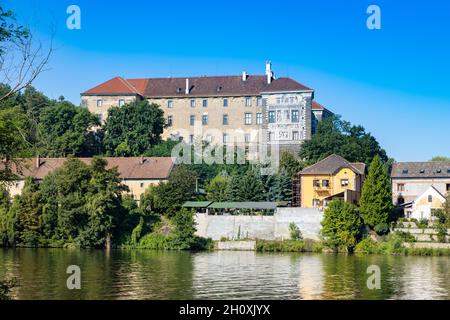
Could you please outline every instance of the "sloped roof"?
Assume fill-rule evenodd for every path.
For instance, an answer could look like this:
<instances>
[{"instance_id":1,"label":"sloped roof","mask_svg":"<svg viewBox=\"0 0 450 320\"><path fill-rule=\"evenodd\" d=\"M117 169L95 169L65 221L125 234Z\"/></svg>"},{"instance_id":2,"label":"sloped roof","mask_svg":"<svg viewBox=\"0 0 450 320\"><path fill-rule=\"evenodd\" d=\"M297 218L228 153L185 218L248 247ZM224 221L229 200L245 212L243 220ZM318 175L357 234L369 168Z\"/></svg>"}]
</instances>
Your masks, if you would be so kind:
<instances>
[{"instance_id":1,"label":"sloped roof","mask_svg":"<svg viewBox=\"0 0 450 320\"><path fill-rule=\"evenodd\" d=\"M442 162L435 162L431 161L429 162L397 162L393 163L391 173L391 178L450 178L450 161Z\"/></svg>"},{"instance_id":2,"label":"sloped roof","mask_svg":"<svg viewBox=\"0 0 450 320\"><path fill-rule=\"evenodd\" d=\"M365 174L365 170L366 166L364 163L351 163L342 157L335 154L333 154L311 166L307 167L299 173L303 175L309 174L307 175L331 175L335 173L342 168L348 167L355 172L359 174Z\"/></svg>"},{"instance_id":3,"label":"sloped roof","mask_svg":"<svg viewBox=\"0 0 450 320\"><path fill-rule=\"evenodd\" d=\"M141 94L135 86L139 87L142 91L144 84L143 82L133 81L134 85L133 85L127 80L121 77L116 77L109 80L84 92L83 95L97 95L95 94L102 95L108 94L115 95L132 95Z\"/></svg>"},{"instance_id":4,"label":"sloped roof","mask_svg":"<svg viewBox=\"0 0 450 320\"><path fill-rule=\"evenodd\" d=\"M296 91L310 91L313 90L303 85L292 79L284 77L274 79L268 85L266 76L260 75L249 75L245 81L242 80L242 76L216 76L165 78L125 79L118 77L114 78L84 92L82 95L115 95L138 94L147 97L174 97L178 96L189 97L216 96L230 96L257 95L263 92ZM189 94L185 94L186 84L186 79L189 79Z\"/></svg>"},{"instance_id":5,"label":"sloped roof","mask_svg":"<svg viewBox=\"0 0 450 320\"><path fill-rule=\"evenodd\" d=\"M167 179L172 171L175 161L175 159L170 157L133 157L129 158L119 157L105 157L104 159L108 162L107 167L109 169L116 167L122 179ZM67 158L40 158L38 163L38 159L34 158L32 159L24 159L21 161L19 166L13 165L11 171L21 178L32 177L36 179L43 179L51 172L63 166ZM90 164L93 158L76 158L87 164Z\"/></svg>"}]
</instances>

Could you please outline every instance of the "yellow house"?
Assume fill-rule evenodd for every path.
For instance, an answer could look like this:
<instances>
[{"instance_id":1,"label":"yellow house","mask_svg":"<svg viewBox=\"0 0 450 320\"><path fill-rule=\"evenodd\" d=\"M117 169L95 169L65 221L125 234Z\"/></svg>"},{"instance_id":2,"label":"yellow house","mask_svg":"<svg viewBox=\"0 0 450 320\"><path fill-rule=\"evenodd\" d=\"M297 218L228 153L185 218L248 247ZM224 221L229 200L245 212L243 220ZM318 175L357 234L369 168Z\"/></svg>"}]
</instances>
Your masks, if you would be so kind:
<instances>
[{"instance_id":1,"label":"yellow house","mask_svg":"<svg viewBox=\"0 0 450 320\"><path fill-rule=\"evenodd\" d=\"M365 176L366 167L364 163L351 163L340 156L333 154L313 165L306 168L297 174L294 184L294 194L293 205L308 208L322 208L327 206L328 202L335 198L339 198L355 204L359 201Z\"/></svg>"}]
</instances>

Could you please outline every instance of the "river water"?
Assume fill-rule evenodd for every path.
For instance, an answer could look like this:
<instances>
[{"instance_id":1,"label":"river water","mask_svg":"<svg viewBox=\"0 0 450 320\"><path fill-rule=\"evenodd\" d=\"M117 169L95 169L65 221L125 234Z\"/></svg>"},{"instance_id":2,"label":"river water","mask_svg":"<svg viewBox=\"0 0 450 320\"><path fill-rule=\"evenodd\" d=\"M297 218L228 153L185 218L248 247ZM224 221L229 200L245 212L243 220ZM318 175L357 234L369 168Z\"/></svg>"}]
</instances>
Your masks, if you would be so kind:
<instances>
[{"instance_id":1,"label":"river water","mask_svg":"<svg viewBox=\"0 0 450 320\"><path fill-rule=\"evenodd\" d=\"M96 250L40 249L0 249L0 279L15 277L19 284L13 291L14 299L450 299L450 257L366 256L319 254L273 254L249 252L168 252L145 250L115 250L108 252ZM66 270L69 265L78 265L81 271L81 290L68 290L66 283L68 276ZM381 289L368 289L367 284L368 275L367 268L372 265L378 266L381 273Z\"/></svg>"}]
</instances>

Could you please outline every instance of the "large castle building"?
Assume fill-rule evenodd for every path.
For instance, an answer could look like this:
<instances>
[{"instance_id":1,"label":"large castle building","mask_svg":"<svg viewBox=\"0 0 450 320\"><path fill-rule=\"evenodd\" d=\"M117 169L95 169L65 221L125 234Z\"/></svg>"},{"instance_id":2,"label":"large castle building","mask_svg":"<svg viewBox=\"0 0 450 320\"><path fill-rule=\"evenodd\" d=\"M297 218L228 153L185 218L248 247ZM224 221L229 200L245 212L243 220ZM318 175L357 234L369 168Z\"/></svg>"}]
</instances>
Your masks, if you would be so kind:
<instances>
[{"instance_id":1,"label":"large castle building","mask_svg":"<svg viewBox=\"0 0 450 320\"><path fill-rule=\"evenodd\" d=\"M276 78L271 68L271 63L267 61L265 75L250 75L245 72L238 76L204 76L198 77L127 79L116 77L88 90L81 94L82 106L87 107L90 112L97 115L101 121L106 121L108 109L115 106L120 107L135 100L147 99L151 103L157 104L163 109L168 125L163 134L164 139L180 139L191 144L199 138L215 144L227 144L238 140L245 143L257 142L271 145L276 144L282 149L287 149L297 152L302 142L311 138L319 120L333 113L314 101L314 90L305 86L290 78L284 77Z\"/></svg>"}]
</instances>

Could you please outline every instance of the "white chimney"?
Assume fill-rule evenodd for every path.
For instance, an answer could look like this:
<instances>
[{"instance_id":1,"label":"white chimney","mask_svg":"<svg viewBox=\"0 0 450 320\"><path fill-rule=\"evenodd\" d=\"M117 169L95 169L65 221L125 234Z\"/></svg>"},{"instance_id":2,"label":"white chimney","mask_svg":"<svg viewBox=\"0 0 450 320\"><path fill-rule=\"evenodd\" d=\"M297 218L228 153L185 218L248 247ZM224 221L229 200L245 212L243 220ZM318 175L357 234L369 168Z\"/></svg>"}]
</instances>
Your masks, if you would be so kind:
<instances>
[{"instance_id":1,"label":"white chimney","mask_svg":"<svg viewBox=\"0 0 450 320\"><path fill-rule=\"evenodd\" d=\"M267 82L269 84L271 84L273 77L273 73L271 69L271 63L270 61L266 61L266 70L265 74L266 72Z\"/></svg>"},{"instance_id":2,"label":"white chimney","mask_svg":"<svg viewBox=\"0 0 450 320\"><path fill-rule=\"evenodd\" d=\"M186 78L186 83L185 94L189 94L190 89L189 86L189 80L190 79Z\"/></svg>"},{"instance_id":3,"label":"white chimney","mask_svg":"<svg viewBox=\"0 0 450 320\"><path fill-rule=\"evenodd\" d=\"M242 81L246 81L248 76L246 71L243 71L242 74Z\"/></svg>"}]
</instances>

